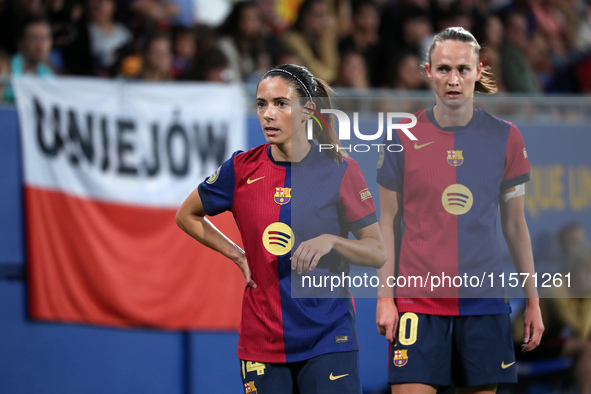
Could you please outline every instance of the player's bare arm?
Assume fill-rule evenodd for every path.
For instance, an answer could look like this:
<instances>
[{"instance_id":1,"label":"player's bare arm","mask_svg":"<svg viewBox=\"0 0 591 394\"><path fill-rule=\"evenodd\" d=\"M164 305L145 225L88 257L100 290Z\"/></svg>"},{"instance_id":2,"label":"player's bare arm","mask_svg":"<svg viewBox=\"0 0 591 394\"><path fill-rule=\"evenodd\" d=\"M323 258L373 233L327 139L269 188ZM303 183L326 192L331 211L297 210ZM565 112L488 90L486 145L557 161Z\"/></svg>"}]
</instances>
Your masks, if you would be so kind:
<instances>
[{"instance_id":1,"label":"player's bare arm","mask_svg":"<svg viewBox=\"0 0 591 394\"><path fill-rule=\"evenodd\" d=\"M502 231L510 253L513 263L518 274L525 273L533 275L535 271L530 237L524 214L524 195L509 198L508 202L501 199L500 204L501 221ZM537 290L533 281L526 281L523 285L524 293L526 297L526 308L524 314L524 339L522 347L523 352L531 351L539 345L544 328L539 304L539 300ZM503 191L505 193L512 192L514 188Z\"/></svg>"},{"instance_id":2,"label":"player's bare arm","mask_svg":"<svg viewBox=\"0 0 591 394\"><path fill-rule=\"evenodd\" d=\"M302 242L292 256L291 265L292 269L297 270L299 274L306 273L316 268L319 260L333 249L350 262L356 265L378 268L382 266L386 259L386 253L384 244L377 222L352 232L357 239L354 240L330 234L324 234L309 240Z\"/></svg>"},{"instance_id":3,"label":"player's bare arm","mask_svg":"<svg viewBox=\"0 0 591 394\"><path fill-rule=\"evenodd\" d=\"M400 235L402 208L402 194L380 186L379 190L380 196L380 229L385 245L387 253L386 261L382 268L378 269L377 273L380 280L380 284L385 284L383 287L379 285L376 313L376 321L379 333L385 336L390 343L395 340L399 317L397 308L394 302L393 293L393 288L387 285L386 282L388 277L394 275L395 265L395 257L396 253L395 248Z\"/></svg>"},{"instance_id":4,"label":"player's bare arm","mask_svg":"<svg viewBox=\"0 0 591 394\"><path fill-rule=\"evenodd\" d=\"M182 204L178 210L175 219L179 227L189 235L206 246L222 254L233 261L242 270L247 285L253 288L257 287L253 279L246 259L245 252L237 245L214 226L206 217L202 202L197 189L195 189Z\"/></svg>"}]
</instances>

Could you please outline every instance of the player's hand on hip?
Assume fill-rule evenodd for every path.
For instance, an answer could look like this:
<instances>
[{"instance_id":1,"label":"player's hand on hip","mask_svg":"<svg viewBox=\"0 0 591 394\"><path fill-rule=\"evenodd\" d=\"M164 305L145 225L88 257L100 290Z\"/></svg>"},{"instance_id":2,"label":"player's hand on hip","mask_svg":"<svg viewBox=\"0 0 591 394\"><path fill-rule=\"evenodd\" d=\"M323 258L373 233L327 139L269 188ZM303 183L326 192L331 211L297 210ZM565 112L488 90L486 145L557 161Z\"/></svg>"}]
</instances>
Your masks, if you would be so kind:
<instances>
[{"instance_id":1,"label":"player's hand on hip","mask_svg":"<svg viewBox=\"0 0 591 394\"><path fill-rule=\"evenodd\" d=\"M393 343L396 337L399 317L398 311L393 298L378 298L376 312L376 321L379 334L384 335L389 342Z\"/></svg>"},{"instance_id":2,"label":"player's hand on hip","mask_svg":"<svg viewBox=\"0 0 591 394\"><path fill-rule=\"evenodd\" d=\"M544 326L540 309L538 303L533 305L527 306L524 312L524 339L521 348L521 352L527 352L536 348L539 344L544 330Z\"/></svg>"},{"instance_id":3,"label":"player's hand on hip","mask_svg":"<svg viewBox=\"0 0 591 394\"><path fill-rule=\"evenodd\" d=\"M233 262L239 267L243 274L245 279L246 285L256 290L257 286L256 284L252 278L252 276L247 260L245 256L242 256Z\"/></svg>"},{"instance_id":4,"label":"player's hand on hip","mask_svg":"<svg viewBox=\"0 0 591 394\"><path fill-rule=\"evenodd\" d=\"M294 253L291 259L291 270L297 270L298 274L306 273L315 269L319 262L320 258L329 253L332 249L334 245L334 236L329 234L324 234L301 243Z\"/></svg>"}]
</instances>

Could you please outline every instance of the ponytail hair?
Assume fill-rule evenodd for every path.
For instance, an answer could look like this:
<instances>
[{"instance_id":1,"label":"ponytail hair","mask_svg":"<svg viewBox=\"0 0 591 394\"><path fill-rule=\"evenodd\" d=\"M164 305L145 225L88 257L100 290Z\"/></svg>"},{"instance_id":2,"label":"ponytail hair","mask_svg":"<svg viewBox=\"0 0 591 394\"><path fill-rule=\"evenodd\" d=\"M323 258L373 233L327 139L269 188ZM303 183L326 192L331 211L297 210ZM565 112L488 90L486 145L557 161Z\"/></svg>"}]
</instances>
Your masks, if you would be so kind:
<instances>
[{"instance_id":1,"label":"ponytail hair","mask_svg":"<svg viewBox=\"0 0 591 394\"><path fill-rule=\"evenodd\" d=\"M431 64L431 55L437 45L445 41L451 40L463 42L471 45L477 57L477 64L480 64L480 53L481 47L474 36L468 31L461 27L449 27L439 33L434 37L427 53L427 57L424 62L424 64ZM482 67L480 80L475 82L475 91L477 92L489 94L496 93L498 90L490 66Z\"/></svg>"},{"instance_id":2,"label":"ponytail hair","mask_svg":"<svg viewBox=\"0 0 591 394\"><path fill-rule=\"evenodd\" d=\"M263 76L261 80L271 77L279 77L293 85L304 109L306 102L313 102L316 106L316 112L321 113L321 109L332 109L332 98L334 91L326 82L319 78L314 77L306 67L290 64L285 64L276 67L270 70ZM321 115L326 123L320 122L321 126L316 122L312 121L312 139L319 144L330 144L335 148L325 151L336 163L341 163L348 154L340 148L342 147L335 130L334 115L326 113ZM318 115L311 112L310 115Z\"/></svg>"}]
</instances>

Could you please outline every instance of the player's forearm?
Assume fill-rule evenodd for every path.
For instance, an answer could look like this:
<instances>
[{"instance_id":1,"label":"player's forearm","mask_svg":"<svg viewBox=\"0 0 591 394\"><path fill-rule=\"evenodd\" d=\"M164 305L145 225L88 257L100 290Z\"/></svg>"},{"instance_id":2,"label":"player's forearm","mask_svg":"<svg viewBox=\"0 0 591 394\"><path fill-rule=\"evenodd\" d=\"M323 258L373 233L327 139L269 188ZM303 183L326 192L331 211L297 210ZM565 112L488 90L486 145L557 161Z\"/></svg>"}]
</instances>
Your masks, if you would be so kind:
<instances>
[{"instance_id":1,"label":"player's forearm","mask_svg":"<svg viewBox=\"0 0 591 394\"><path fill-rule=\"evenodd\" d=\"M333 250L335 250L347 260L355 265L372 267L377 268L381 267L384 263L386 253L384 247L382 240L372 237L356 240L335 236L333 247Z\"/></svg>"},{"instance_id":2,"label":"player's forearm","mask_svg":"<svg viewBox=\"0 0 591 394\"><path fill-rule=\"evenodd\" d=\"M204 245L222 254L235 262L244 257L244 251L237 245L214 226L207 218L193 214L188 214L182 217L177 217L177 223L182 230L195 239Z\"/></svg>"},{"instance_id":3,"label":"player's forearm","mask_svg":"<svg viewBox=\"0 0 591 394\"><path fill-rule=\"evenodd\" d=\"M394 276L395 266L395 237L393 227L380 221L380 230L384 239L384 242L387 256L385 264L377 270L377 275L379 279L380 286L378 286L378 299L383 298L393 298L393 287L388 286L388 278Z\"/></svg>"},{"instance_id":4,"label":"player's forearm","mask_svg":"<svg viewBox=\"0 0 591 394\"><path fill-rule=\"evenodd\" d=\"M510 255L516 271L519 275L521 279L525 297L535 299L527 302L537 304L538 293L534 281L530 278L520 274L528 273L531 277L535 272L535 269L530 237L528 229L524 218L519 219L517 218L513 220L507 220L503 225L503 234L509 250Z\"/></svg>"}]
</instances>

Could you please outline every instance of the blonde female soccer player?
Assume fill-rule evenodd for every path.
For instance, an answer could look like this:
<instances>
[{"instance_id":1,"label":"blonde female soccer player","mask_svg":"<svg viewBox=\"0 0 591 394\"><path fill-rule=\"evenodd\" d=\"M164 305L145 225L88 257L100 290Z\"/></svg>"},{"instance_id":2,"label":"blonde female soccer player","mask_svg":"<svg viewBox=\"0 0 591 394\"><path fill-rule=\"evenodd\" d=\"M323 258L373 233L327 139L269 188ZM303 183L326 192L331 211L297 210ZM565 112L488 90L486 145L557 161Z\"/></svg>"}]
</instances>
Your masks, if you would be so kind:
<instances>
[{"instance_id":1,"label":"blonde female soccer player","mask_svg":"<svg viewBox=\"0 0 591 394\"><path fill-rule=\"evenodd\" d=\"M514 125L473 106L474 90L490 94L496 90L492 78L479 59L480 46L469 31L455 27L447 29L434 36L425 65L427 76L432 82L437 97L435 107L416 112L417 124L410 130L419 141L411 141L403 135L393 135L396 142L405 146L402 153L383 153L378 164L378 182L380 186L380 226L388 252L387 262L378 272L382 284L395 273L400 278L421 277L437 287L429 288L398 288L395 299L391 287L380 288L377 309L377 330L391 342L389 378L393 393L435 393L438 387L454 385L469 393L495 393L497 383L516 381L515 357L510 332L510 308L498 277L503 271L500 246L497 240L496 217L500 206L502 230L517 272L534 274L534 267L529 234L524 216L524 182L529 180L529 162L520 132ZM539 344L543 328L537 293L531 280L525 283L526 297L524 351L532 350ZM486 281L481 288L477 281L484 277ZM398 263L395 268L395 256L399 253ZM400 235L403 220L404 236Z\"/></svg>"}]
</instances>

